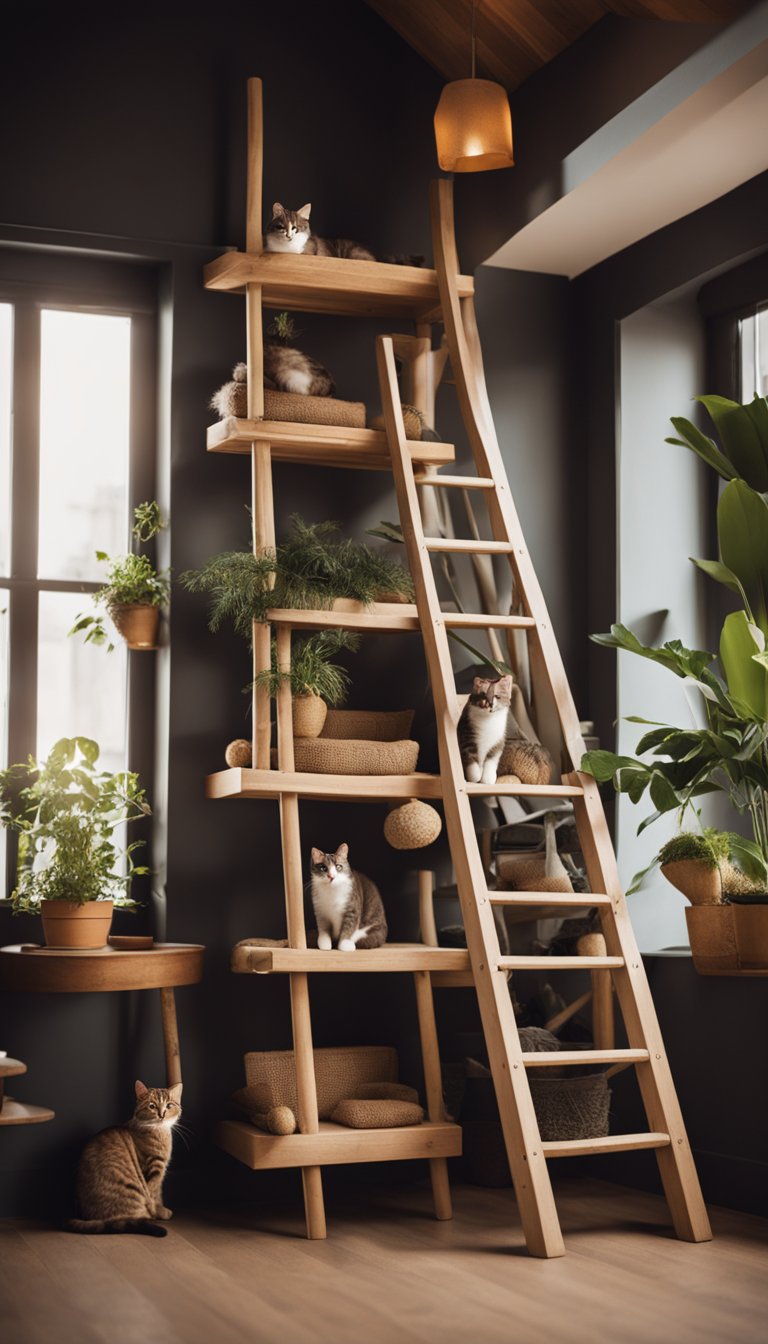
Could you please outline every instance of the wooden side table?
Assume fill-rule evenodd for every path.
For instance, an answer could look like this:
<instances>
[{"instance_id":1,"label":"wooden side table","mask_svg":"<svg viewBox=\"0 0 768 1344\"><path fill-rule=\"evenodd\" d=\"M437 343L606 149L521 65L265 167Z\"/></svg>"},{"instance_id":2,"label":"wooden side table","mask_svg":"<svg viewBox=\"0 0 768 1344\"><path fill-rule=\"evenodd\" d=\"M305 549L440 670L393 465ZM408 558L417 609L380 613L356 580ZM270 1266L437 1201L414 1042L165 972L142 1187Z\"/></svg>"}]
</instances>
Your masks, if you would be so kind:
<instances>
[{"instance_id":1,"label":"wooden side table","mask_svg":"<svg viewBox=\"0 0 768 1344\"><path fill-rule=\"evenodd\" d=\"M204 946L194 944L164 943L140 950L120 950L110 947L88 950L60 950L31 945L11 945L0 948L0 989L28 992L72 993L159 989L168 1087L182 1081L177 1021L174 992L175 987L197 983L202 979Z\"/></svg>"}]
</instances>

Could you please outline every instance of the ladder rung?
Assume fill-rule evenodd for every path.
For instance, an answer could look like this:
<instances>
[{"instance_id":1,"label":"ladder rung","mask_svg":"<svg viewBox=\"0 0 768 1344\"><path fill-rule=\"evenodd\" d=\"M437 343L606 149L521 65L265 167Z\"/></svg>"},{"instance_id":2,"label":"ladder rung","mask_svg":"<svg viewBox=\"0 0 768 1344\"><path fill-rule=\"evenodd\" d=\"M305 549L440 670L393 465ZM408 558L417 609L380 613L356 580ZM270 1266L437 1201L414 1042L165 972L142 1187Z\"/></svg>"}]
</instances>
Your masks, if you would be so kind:
<instances>
[{"instance_id":1,"label":"ladder rung","mask_svg":"<svg viewBox=\"0 0 768 1344\"><path fill-rule=\"evenodd\" d=\"M560 798L581 797L584 791L580 786L556 784L542 784L506 783L498 780L493 783L474 783L466 782L460 786L469 796L515 796L549 798Z\"/></svg>"},{"instance_id":2,"label":"ladder rung","mask_svg":"<svg viewBox=\"0 0 768 1344\"><path fill-rule=\"evenodd\" d=\"M445 613L442 618L444 625L448 628L516 628L525 629L535 627L536 621L531 617L516 615L496 615L481 613Z\"/></svg>"},{"instance_id":3,"label":"ladder rung","mask_svg":"<svg viewBox=\"0 0 768 1344\"><path fill-rule=\"evenodd\" d=\"M649 1051L644 1049L596 1049L592 1050L523 1052L522 1056L525 1067L556 1067L560 1065L585 1065L603 1063L609 1064L642 1062L649 1060Z\"/></svg>"},{"instance_id":4,"label":"ladder rung","mask_svg":"<svg viewBox=\"0 0 768 1344\"><path fill-rule=\"evenodd\" d=\"M512 955L499 957L498 970L559 970L619 968L624 965L623 957L603 956Z\"/></svg>"},{"instance_id":5,"label":"ladder rung","mask_svg":"<svg viewBox=\"0 0 768 1344\"><path fill-rule=\"evenodd\" d=\"M426 485L442 487L451 487L467 489L495 489L495 481L491 478L451 475L433 475L425 473L419 473L414 476L414 480L417 485Z\"/></svg>"},{"instance_id":6,"label":"ladder rung","mask_svg":"<svg viewBox=\"0 0 768 1344\"><path fill-rule=\"evenodd\" d=\"M655 1149L669 1146L671 1141L669 1134L658 1132L648 1132L635 1134L613 1135L597 1138L564 1141L544 1142L541 1147L545 1157L552 1158L584 1155L586 1156L644 1149Z\"/></svg>"},{"instance_id":7,"label":"ladder rung","mask_svg":"<svg viewBox=\"0 0 768 1344\"><path fill-rule=\"evenodd\" d=\"M530 892L512 891L508 892L490 891L487 894L491 904L502 906L532 906L539 905L581 908L589 908L600 905L612 905L611 898L604 894L584 893L563 893L539 891Z\"/></svg>"},{"instance_id":8,"label":"ladder rung","mask_svg":"<svg viewBox=\"0 0 768 1344\"><path fill-rule=\"evenodd\" d=\"M479 539L480 540L433 537L424 537L427 551L472 554L511 554L515 548L511 543L503 541Z\"/></svg>"}]
</instances>

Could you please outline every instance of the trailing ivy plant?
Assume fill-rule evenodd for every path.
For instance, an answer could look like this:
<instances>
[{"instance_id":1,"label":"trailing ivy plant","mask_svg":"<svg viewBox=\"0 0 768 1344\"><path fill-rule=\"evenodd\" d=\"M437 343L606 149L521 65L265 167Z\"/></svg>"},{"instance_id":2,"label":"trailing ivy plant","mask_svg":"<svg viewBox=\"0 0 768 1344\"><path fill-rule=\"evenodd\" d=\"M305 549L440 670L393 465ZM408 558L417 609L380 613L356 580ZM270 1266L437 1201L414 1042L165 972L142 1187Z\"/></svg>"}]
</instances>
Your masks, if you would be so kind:
<instances>
[{"instance_id":1,"label":"trailing ivy plant","mask_svg":"<svg viewBox=\"0 0 768 1344\"><path fill-rule=\"evenodd\" d=\"M296 513L292 516L290 535L273 550L259 556L243 551L229 551L213 557L199 570L182 573L181 581L190 591L210 594L209 628L214 631L230 620L238 634L251 643L253 622L263 622L271 608L329 609L336 598L350 598L369 605L383 594L394 594L412 601L414 593L412 579L406 570L383 552L338 536L340 524L330 521L307 525Z\"/></svg>"},{"instance_id":2,"label":"trailing ivy plant","mask_svg":"<svg viewBox=\"0 0 768 1344\"><path fill-rule=\"evenodd\" d=\"M41 763L30 757L26 764L17 764L0 771L0 824L18 835L17 886L10 896L14 913L38 913L41 900L61 900L79 904L109 898L119 907L136 908L130 894L133 877L148 873L149 869L136 863L135 855L144 842L138 840L121 847L116 836L120 826L152 814L136 773L98 770L99 745L91 739L79 737L60 739Z\"/></svg>"},{"instance_id":3,"label":"trailing ivy plant","mask_svg":"<svg viewBox=\"0 0 768 1344\"><path fill-rule=\"evenodd\" d=\"M277 664L276 641L272 640L271 667L260 672L255 679L256 686L266 689L271 697L276 697L281 686L288 682L293 696L312 694L319 696L330 706L337 706L345 700L351 680L347 669L331 660L343 650L357 651L361 636L345 630L327 630L295 641L292 649L290 673L281 671Z\"/></svg>"},{"instance_id":4,"label":"trailing ivy plant","mask_svg":"<svg viewBox=\"0 0 768 1344\"><path fill-rule=\"evenodd\" d=\"M96 559L107 566L104 585L93 594L93 602L106 608L110 615L121 606L143 605L158 607L167 606L170 596L170 575L156 570L148 557L133 551L113 558L103 551L96 551ZM168 525L155 500L142 502L134 509L134 525L132 533L138 545L145 544ZM101 613L79 614L68 635L84 634L85 640L99 646L106 645L108 653L114 649Z\"/></svg>"}]
</instances>

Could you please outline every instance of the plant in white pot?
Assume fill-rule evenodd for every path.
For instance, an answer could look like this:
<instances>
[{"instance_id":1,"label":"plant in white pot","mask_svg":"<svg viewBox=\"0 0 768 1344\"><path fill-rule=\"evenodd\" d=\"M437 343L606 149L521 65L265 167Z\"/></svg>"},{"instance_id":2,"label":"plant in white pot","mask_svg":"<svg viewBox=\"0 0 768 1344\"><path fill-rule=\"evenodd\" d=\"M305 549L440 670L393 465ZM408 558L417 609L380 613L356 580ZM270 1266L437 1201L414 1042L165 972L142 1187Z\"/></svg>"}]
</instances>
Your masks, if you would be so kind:
<instances>
[{"instance_id":1,"label":"plant in white pot","mask_svg":"<svg viewBox=\"0 0 768 1344\"><path fill-rule=\"evenodd\" d=\"M10 898L14 913L41 913L46 945L81 949L105 946L115 907L136 908L130 893L133 878L150 871L134 861L142 840L123 845L118 842L118 828L152 813L136 773L98 770L99 745L90 739L80 737L58 740L44 761L13 765L0 772L0 824L18 835L17 885Z\"/></svg>"},{"instance_id":2,"label":"plant in white pot","mask_svg":"<svg viewBox=\"0 0 768 1344\"><path fill-rule=\"evenodd\" d=\"M148 556L135 551L112 557L101 551L96 551L97 560L107 565L106 578L102 587L92 595L94 603L105 607L115 626L131 650L148 650L156 648L160 611L169 604L170 582L168 574L157 571ZM139 545L150 541L167 526L156 501L145 501L137 506L134 512L133 536ZM78 616L69 635L84 634L86 641L100 646L106 644L109 652L113 648L102 615L97 613Z\"/></svg>"}]
</instances>

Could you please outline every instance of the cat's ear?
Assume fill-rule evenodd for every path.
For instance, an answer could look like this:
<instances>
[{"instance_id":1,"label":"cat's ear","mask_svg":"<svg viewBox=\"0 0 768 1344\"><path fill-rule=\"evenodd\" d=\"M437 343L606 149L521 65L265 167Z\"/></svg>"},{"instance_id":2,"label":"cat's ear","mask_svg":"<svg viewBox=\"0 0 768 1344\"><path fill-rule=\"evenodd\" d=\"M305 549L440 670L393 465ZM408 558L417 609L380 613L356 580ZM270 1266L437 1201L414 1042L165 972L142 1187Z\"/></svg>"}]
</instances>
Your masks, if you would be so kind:
<instances>
[{"instance_id":1,"label":"cat's ear","mask_svg":"<svg viewBox=\"0 0 768 1344\"><path fill-rule=\"evenodd\" d=\"M178 1104L180 1103L182 1092L182 1083L177 1083L167 1089L172 1100Z\"/></svg>"},{"instance_id":2,"label":"cat's ear","mask_svg":"<svg viewBox=\"0 0 768 1344\"><path fill-rule=\"evenodd\" d=\"M144 1083L139 1080L135 1080L135 1095L138 1100L149 1092L149 1088Z\"/></svg>"},{"instance_id":3,"label":"cat's ear","mask_svg":"<svg viewBox=\"0 0 768 1344\"><path fill-rule=\"evenodd\" d=\"M311 202L301 207L297 213L300 217L305 218L309 220L311 209Z\"/></svg>"},{"instance_id":4,"label":"cat's ear","mask_svg":"<svg viewBox=\"0 0 768 1344\"><path fill-rule=\"evenodd\" d=\"M347 858L349 850L348 843L343 843L337 847L336 856L344 860Z\"/></svg>"},{"instance_id":5,"label":"cat's ear","mask_svg":"<svg viewBox=\"0 0 768 1344\"><path fill-rule=\"evenodd\" d=\"M324 857L324 853L318 849L313 847L311 851L311 857L313 863L321 863Z\"/></svg>"},{"instance_id":6,"label":"cat's ear","mask_svg":"<svg viewBox=\"0 0 768 1344\"><path fill-rule=\"evenodd\" d=\"M473 691L477 693L486 691L490 684L489 680L487 678L475 677L473 683Z\"/></svg>"},{"instance_id":7,"label":"cat's ear","mask_svg":"<svg viewBox=\"0 0 768 1344\"><path fill-rule=\"evenodd\" d=\"M278 216L283 215L285 212L284 208L281 203L275 202L272 207L272 217L274 218Z\"/></svg>"},{"instance_id":8,"label":"cat's ear","mask_svg":"<svg viewBox=\"0 0 768 1344\"><path fill-rule=\"evenodd\" d=\"M497 684L500 691L511 692L513 684L512 675L506 674L504 676L500 677Z\"/></svg>"}]
</instances>

